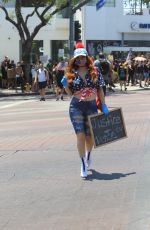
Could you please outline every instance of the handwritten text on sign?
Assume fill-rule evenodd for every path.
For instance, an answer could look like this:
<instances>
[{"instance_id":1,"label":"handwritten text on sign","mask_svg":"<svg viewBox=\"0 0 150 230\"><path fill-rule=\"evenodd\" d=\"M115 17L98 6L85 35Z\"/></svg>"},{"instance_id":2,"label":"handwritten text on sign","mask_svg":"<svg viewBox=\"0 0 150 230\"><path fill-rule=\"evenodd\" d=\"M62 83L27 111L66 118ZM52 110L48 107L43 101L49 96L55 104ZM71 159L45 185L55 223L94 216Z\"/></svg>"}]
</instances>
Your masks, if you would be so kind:
<instances>
[{"instance_id":1,"label":"handwritten text on sign","mask_svg":"<svg viewBox=\"0 0 150 230\"><path fill-rule=\"evenodd\" d=\"M93 115L89 117L90 126L92 137L93 135L94 143L95 147L114 141L121 138L126 137L126 132L122 115L121 109L111 110L110 112L107 116L103 114Z\"/></svg>"}]
</instances>

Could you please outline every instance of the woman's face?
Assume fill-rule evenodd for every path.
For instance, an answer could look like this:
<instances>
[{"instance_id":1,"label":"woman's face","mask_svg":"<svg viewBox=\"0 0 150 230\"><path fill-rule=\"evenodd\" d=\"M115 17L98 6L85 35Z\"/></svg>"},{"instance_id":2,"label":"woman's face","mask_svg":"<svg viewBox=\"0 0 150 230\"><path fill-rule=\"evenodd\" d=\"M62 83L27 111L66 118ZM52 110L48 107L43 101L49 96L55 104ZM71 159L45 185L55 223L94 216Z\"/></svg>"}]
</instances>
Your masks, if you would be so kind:
<instances>
[{"instance_id":1,"label":"woman's face","mask_svg":"<svg viewBox=\"0 0 150 230\"><path fill-rule=\"evenodd\" d=\"M79 67L84 66L85 66L87 62L86 57L87 56L78 56L75 61L75 64L79 66Z\"/></svg>"}]
</instances>

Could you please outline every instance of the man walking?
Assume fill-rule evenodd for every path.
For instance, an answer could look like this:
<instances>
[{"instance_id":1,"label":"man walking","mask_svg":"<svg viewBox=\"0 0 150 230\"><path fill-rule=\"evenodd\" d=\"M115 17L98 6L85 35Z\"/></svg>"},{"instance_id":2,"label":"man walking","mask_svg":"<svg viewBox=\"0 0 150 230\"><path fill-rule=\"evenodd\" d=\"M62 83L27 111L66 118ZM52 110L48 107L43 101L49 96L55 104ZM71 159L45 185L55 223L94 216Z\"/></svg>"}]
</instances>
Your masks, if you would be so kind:
<instances>
[{"instance_id":1,"label":"man walking","mask_svg":"<svg viewBox=\"0 0 150 230\"><path fill-rule=\"evenodd\" d=\"M38 83L39 90L40 96L40 101L45 101L45 89L47 85L48 79L48 72L44 67L42 63L41 62L37 71L37 73L35 79L35 84Z\"/></svg>"},{"instance_id":2,"label":"man walking","mask_svg":"<svg viewBox=\"0 0 150 230\"><path fill-rule=\"evenodd\" d=\"M104 54L103 53L99 53L99 59L94 61L94 65L98 68L103 77L105 82L105 86L103 86L104 95L106 95L106 86L110 85L109 86L109 91L115 92L114 91L112 88L112 86L115 87L111 79L112 70L110 62L106 59Z\"/></svg>"}]
</instances>

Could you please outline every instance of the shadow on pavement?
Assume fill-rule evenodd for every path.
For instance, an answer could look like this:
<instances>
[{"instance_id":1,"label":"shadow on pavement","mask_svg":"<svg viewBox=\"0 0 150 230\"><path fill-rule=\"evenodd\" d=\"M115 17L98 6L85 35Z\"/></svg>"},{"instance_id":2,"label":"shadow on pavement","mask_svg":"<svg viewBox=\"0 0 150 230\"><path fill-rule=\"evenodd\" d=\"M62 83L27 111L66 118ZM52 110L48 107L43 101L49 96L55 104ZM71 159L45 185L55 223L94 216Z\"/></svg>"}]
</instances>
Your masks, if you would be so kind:
<instances>
[{"instance_id":1,"label":"shadow on pavement","mask_svg":"<svg viewBox=\"0 0 150 230\"><path fill-rule=\"evenodd\" d=\"M91 181L94 180L112 180L119 179L123 177L126 177L127 176L136 174L136 172L126 173L127 174L120 173L104 174L97 171L93 169L88 170L92 173L89 175L88 174L87 180Z\"/></svg>"}]
</instances>

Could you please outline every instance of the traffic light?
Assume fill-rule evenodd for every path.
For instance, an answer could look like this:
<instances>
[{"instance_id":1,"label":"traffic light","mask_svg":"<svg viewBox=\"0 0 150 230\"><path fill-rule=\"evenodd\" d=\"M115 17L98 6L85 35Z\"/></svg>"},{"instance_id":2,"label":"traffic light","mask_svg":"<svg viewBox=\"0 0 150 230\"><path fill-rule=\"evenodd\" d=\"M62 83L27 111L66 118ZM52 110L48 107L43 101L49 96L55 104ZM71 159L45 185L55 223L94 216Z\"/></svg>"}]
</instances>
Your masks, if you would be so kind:
<instances>
[{"instance_id":1,"label":"traffic light","mask_svg":"<svg viewBox=\"0 0 150 230\"><path fill-rule=\"evenodd\" d=\"M75 21L74 24L74 40L77 41L81 40L81 23L80 25L79 21Z\"/></svg>"}]
</instances>

